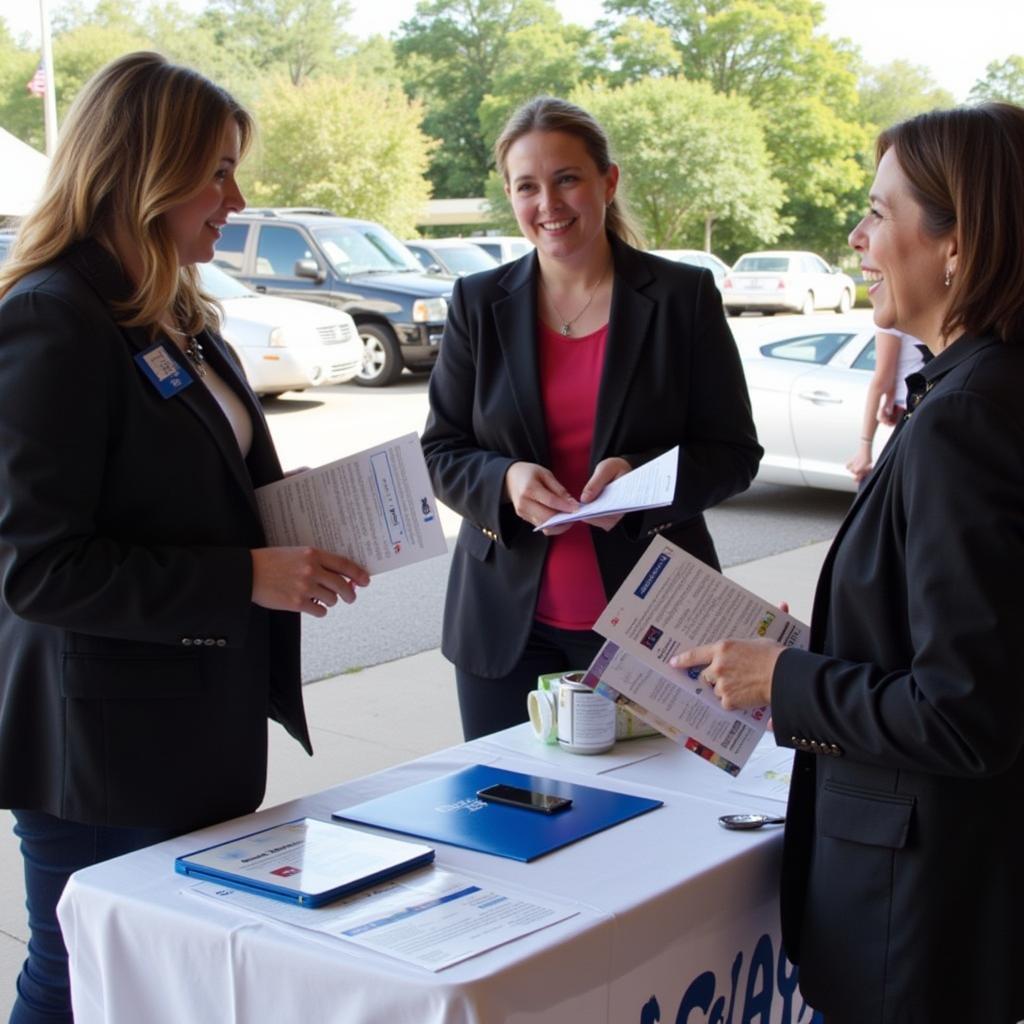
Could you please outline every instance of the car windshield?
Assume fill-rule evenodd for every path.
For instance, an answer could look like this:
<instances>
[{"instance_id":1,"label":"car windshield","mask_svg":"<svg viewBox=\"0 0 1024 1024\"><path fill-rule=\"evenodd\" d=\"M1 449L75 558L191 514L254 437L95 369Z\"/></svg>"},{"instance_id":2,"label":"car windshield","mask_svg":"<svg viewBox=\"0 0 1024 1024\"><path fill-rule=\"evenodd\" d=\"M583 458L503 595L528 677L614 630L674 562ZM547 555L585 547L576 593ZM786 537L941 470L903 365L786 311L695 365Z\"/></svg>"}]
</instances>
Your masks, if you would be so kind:
<instances>
[{"instance_id":1,"label":"car windshield","mask_svg":"<svg viewBox=\"0 0 1024 1024\"><path fill-rule=\"evenodd\" d=\"M216 266L210 263L197 264L202 288L215 299L222 300L227 299L255 297L256 293L246 286Z\"/></svg>"},{"instance_id":2,"label":"car windshield","mask_svg":"<svg viewBox=\"0 0 1024 1024\"><path fill-rule=\"evenodd\" d=\"M746 256L741 258L733 268L735 272L768 272L783 273L789 271L789 257L763 256Z\"/></svg>"},{"instance_id":3,"label":"car windshield","mask_svg":"<svg viewBox=\"0 0 1024 1024\"><path fill-rule=\"evenodd\" d=\"M467 274L494 268L497 264L494 258L474 244L458 247L446 247L438 249L438 254L451 271L458 274Z\"/></svg>"},{"instance_id":4,"label":"car windshield","mask_svg":"<svg viewBox=\"0 0 1024 1024\"><path fill-rule=\"evenodd\" d=\"M335 269L340 273L346 275L365 273L406 272L411 271L422 272L422 268L410 251L396 238L379 225L360 226L337 226L316 229L315 233L323 251Z\"/></svg>"}]
</instances>

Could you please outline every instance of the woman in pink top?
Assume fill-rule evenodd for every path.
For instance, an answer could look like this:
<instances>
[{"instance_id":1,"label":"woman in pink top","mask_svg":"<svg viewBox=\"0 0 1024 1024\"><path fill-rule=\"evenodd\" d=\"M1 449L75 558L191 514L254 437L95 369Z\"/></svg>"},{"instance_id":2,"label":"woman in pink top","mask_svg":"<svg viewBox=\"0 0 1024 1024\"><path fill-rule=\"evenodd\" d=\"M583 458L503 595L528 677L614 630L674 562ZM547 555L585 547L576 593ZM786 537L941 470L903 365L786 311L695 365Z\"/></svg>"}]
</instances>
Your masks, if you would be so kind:
<instances>
[{"instance_id":1,"label":"woman in pink top","mask_svg":"<svg viewBox=\"0 0 1024 1024\"><path fill-rule=\"evenodd\" d=\"M607 600L658 532L717 568L716 556L702 511L749 486L760 457L740 363L711 273L643 254L618 196L619 168L611 161L606 134L587 112L562 100L542 96L515 112L496 144L496 161L521 229L536 250L515 263L457 280L439 358L430 381L431 411L422 442L438 498L464 516L449 578L442 649L455 664L463 726L467 739L509 726L526 719L526 695L541 673L588 666L601 641L591 628ZM534 533L551 516L595 499L611 481L677 445L681 448L673 505L645 513L602 517Z\"/></svg>"}]
</instances>

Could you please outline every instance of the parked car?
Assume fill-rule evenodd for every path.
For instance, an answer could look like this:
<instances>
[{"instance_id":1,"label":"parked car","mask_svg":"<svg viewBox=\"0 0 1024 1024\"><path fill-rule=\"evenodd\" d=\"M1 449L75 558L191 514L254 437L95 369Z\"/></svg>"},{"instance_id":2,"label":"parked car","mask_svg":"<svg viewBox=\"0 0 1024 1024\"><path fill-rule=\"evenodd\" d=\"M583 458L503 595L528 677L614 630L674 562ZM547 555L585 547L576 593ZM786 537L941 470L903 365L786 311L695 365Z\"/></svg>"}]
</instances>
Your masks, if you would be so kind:
<instances>
[{"instance_id":1,"label":"parked car","mask_svg":"<svg viewBox=\"0 0 1024 1024\"><path fill-rule=\"evenodd\" d=\"M13 244L15 236L15 231L4 229L0 231L0 263L4 262Z\"/></svg>"},{"instance_id":2,"label":"parked car","mask_svg":"<svg viewBox=\"0 0 1024 1024\"><path fill-rule=\"evenodd\" d=\"M214 260L218 266L260 292L289 298L315 301L349 313L355 322L364 348L363 365L355 381L364 386L384 386L396 380L404 368L427 371L436 360L452 287L452 280L426 274L408 249L382 226L373 222L334 216L329 211L304 209L255 209L230 217L217 244Z\"/></svg>"},{"instance_id":3,"label":"parked car","mask_svg":"<svg viewBox=\"0 0 1024 1024\"><path fill-rule=\"evenodd\" d=\"M772 315L782 309L808 315L819 309L833 309L843 314L852 307L855 296L855 284L851 278L811 252L763 251L744 254L739 258L725 279L722 290L725 307L730 315L750 310Z\"/></svg>"},{"instance_id":4,"label":"parked car","mask_svg":"<svg viewBox=\"0 0 1024 1024\"><path fill-rule=\"evenodd\" d=\"M425 239L406 241L406 246L428 274L444 274L455 277L493 268L498 265L497 260L478 246L469 241L459 238L446 238L442 239Z\"/></svg>"},{"instance_id":5,"label":"parked car","mask_svg":"<svg viewBox=\"0 0 1024 1024\"><path fill-rule=\"evenodd\" d=\"M500 264L511 262L531 252L534 246L524 238L515 236L480 236L467 239L490 255Z\"/></svg>"},{"instance_id":6,"label":"parked car","mask_svg":"<svg viewBox=\"0 0 1024 1024\"><path fill-rule=\"evenodd\" d=\"M313 303L260 295L212 264L198 264L203 289L219 301L224 311L222 335L242 364L248 382L257 394L275 396L285 391L300 391L312 386L342 383L356 378L363 365L363 349L354 320L345 312Z\"/></svg>"},{"instance_id":7,"label":"parked car","mask_svg":"<svg viewBox=\"0 0 1024 1024\"><path fill-rule=\"evenodd\" d=\"M668 259L711 270L718 288L722 290L724 280L729 271L729 266L724 261L710 253L702 250L686 249L665 249L661 250L650 250L651 254Z\"/></svg>"},{"instance_id":8,"label":"parked car","mask_svg":"<svg viewBox=\"0 0 1024 1024\"><path fill-rule=\"evenodd\" d=\"M857 447L869 384L875 364L875 328L863 330L827 330L765 343L738 342L759 441L766 450L757 476L760 481L811 486L844 491L856 491L856 483L844 466ZM875 453L880 452L892 429L880 424L875 436Z\"/></svg>"}]
</instances>

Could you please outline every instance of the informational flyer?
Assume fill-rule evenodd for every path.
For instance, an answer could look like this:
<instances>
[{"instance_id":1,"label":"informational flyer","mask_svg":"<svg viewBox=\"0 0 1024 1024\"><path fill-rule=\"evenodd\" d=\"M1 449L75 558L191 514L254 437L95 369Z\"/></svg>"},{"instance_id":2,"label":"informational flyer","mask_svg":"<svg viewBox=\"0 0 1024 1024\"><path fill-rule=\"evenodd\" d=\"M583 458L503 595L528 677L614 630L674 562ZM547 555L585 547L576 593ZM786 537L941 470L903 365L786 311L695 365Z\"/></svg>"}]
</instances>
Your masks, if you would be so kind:
<instances>
[{"instance_id":1,"label":"informational flyer","mask_svg":"<svg viewBox=\"0 0 1024 1024\"><path fill-rule=\"evenodd\" d=\"M435 866L394 880L323 907L310 909L263 900L257 896L204 882L187 890L193 894L241 908L248 912L330 935L422 968L435 972L576 915L579 910L535 897L523 898Z\"/></svg>"},{"instance_id":2,"label":"informational flyer","mask_svg":"<svg viewBox=\"0 0 1024 1024\"><path fill-rule=\"evenodd\" d=\"M557 514L535 528L534 532L558 525L601 516L620 514L670 505L675 496L679 450L678 446L614 480L606 486L598 498L591 502L583 504L575 512Z\"/></svg>"},{"instance_id":3,"label":"informational flyer","mask_svg":"<svg viewBox=\"0 0 1024 1024\"><path fill-rule=\"evenodd\" d=\"M676 653L725 638L767 637L788 646L806 647L809 630L803 623L730 580L664 538L654 540L609 603L593 628L607 639L582 681L604 696L619 703L675 741L735 777L763 736L768 717L768 708L726 712L701 677L701 666L683 672L670 668L669 661Z\"/></svg>"},{"instance_id":4,"label":"informational flyer","mask_svg":"<svg viewBox=\"0 0 1024 1024\"><path fill-rule=\"evenodd\" d=\"M278 546L309 545L349 557L373 575L445 553L447 548L419 439L414 432L358 453L256 489L256 498L269 545Z\"/></svg>"}]
</instances>

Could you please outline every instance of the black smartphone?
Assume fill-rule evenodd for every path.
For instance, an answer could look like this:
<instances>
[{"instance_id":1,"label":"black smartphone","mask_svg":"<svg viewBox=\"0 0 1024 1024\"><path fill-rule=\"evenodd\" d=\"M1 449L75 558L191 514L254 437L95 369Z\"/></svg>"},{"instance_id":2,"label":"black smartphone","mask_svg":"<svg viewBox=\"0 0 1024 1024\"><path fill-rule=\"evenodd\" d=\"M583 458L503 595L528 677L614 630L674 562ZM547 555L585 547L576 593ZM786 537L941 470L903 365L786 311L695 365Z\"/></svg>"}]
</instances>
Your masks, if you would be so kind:
<instances>
[{"instance_id":1,"label":"black smartphone","mask_svg":"<svg viewBox=\"0 0 1024 1024\"><path fill-rule=\"evenodd\" d=\"M502 784L496 784L477 791L477 796L484 801L500 803L548 814L552 814L569 808L572 803L571 799Z\"/></svg>"}]
</instances>

